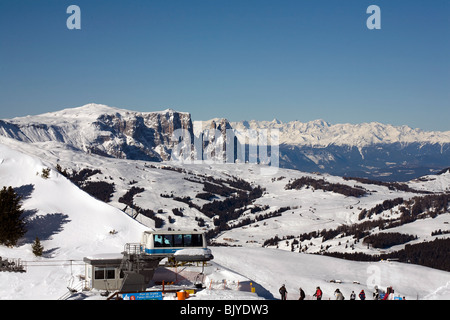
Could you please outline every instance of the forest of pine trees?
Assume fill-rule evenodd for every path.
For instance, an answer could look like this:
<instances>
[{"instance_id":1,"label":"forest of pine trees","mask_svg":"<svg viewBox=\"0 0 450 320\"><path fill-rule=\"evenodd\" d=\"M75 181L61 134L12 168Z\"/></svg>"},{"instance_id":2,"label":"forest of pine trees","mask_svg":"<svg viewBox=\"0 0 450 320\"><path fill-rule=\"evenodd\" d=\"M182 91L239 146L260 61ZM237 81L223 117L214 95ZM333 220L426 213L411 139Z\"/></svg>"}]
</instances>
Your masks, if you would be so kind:
<instances>
[{"instance_id":1,"label":"forest of pine trees","mask_svg":"<svg viewBox=\"0 0 450 320\"><path fill-rule=\"evenodd\" d=\"M88 181L87 179L90 177L101 173L101 170L97 169L94 170L85 168L78 172L74 169L70 174L66 169L62 169L59 163L56 167L57 171L59 172L80 188L82 190L99 200L107 203L110 202L112 197L115 190L115 184L104 181Z\"/></svg>"},{"instance_id":2,"label":"forest of pine trees","mask_svg":"<svg viewBox=\"0 0 450 320\"><path fill-rule=\"evenodd\" d=\"M334 257L351 260L360 261L377 261L391 259L395 259L401 262L407 263L411 263L429 267L446 271L450 271L450 239L436 239L433 241L414 244L407 244L404 249L387 254L373 255L359 253L322 252L321 254Z\"/></svg>"},{"instance_id":3,"label":"forest of pine trees","mask_svg":"<svg viewBox=\"0 0 450 320\"><path fill-rule=\"evenodd\" d=\"M367 194L367 190L361 187L356 186L354 187L338 183L333 183L329 182L324 179L317 180L313 178L307 177L301 177L303 178L296 179L290 182L286 185L285 189L289 190L294 189L298 190L304 187L309 188L313 188L313 190L319 189L323 190L342 194L346 196L361 197Z\"/></svg>"}]
</instances>

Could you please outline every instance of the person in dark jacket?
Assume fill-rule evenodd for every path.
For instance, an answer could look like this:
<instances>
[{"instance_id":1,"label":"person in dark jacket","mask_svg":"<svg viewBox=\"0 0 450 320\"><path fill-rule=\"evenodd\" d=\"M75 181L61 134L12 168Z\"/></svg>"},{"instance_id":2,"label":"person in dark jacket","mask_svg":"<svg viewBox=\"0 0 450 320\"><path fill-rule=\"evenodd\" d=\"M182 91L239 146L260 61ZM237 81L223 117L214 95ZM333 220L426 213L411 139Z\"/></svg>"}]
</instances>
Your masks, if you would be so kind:
<instances>
[{"instance_id":1,"label":"person in dark jacket","mask_svg":"<svg viewBox=\"0 0 450 320\"><path fill-rule=\"evenodd\" d=\"M302 288L300 286L299 291L300 291L300 295L299 300L304 300L305 298L305 294Z\"/></svg>"},{"instance_id":2,"label":"person in dark jacket","mask_svg":"<svg viewBox=\"0 0 450 320\"><path fill-rule=\"evenodd\" d=\"M287 295L287 291L285 285L286 284L284 284L280 287L279 292L281 296L281 300L286 300Z\"/></svg>"}]
</instances>

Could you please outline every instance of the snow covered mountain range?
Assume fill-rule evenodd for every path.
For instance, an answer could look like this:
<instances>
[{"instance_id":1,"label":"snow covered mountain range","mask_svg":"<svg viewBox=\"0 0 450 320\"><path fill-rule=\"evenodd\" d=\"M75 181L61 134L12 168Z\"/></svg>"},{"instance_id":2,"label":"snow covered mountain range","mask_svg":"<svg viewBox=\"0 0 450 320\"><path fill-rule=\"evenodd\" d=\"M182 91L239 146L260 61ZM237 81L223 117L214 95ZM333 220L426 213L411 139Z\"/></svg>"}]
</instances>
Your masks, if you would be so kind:
<instances>
[{"instance_id":1,"label":"snow covered mountain range","mask_svg":"<svg viewBox=\"0 0 450 320\"><path fill-rule=\"evenodd\" d=\"M332 175L280 168L271 175L261 174L264 165L253 163L177 163L167 158L174 146L171 136L174 130L181 128L194 134L198 132L188 114L167 110L162 112L145 114L96 105L86 106L38 116L3 120L0 124L0 186L12 186L22 196L28 231L16 248L0 247L0 257L21 259L27 262L27 272L22 274L0 272L0 299L57 299L67 291L68 282L85 270L80 262L85 256L98 253L121 252L125 243L139 241L141 233L149 228L176 229L201 229L208 233L211 243L222 246L212 247L215 258L210 277L219 277L228 272L249 279L258 285L257 298L277 298L280 284L286 282L289 292L295 293L301 285L310 296L319 284L328 298L333 298L333 293L338 285L348 299L351 290L371 290L376 282L380 287L393 286L400 295L412 299L450 299L450 273L445 265L449 258L441 258L442 266L431 268L413 260L411 264L393 261L381 262L378 255L398 253L407 248L411 251L423 244L433 244L437 249L449 236L450 216L448 202L450 187L450 171L446 170L402 183L386 183L365 179L350 179ZM247 299L251 296L234 291L206 291L198 299ZM373 261L354 261L325 256L357 253L375 257ZM42 258L33 257L30 245L37 235L46 249ZM238 125L218 119L204 123L206 128L224 129ZM51 169L48 178L42 176L43 169ZM446 133L442 133L440 143L444 146ZM388 245L380 246L379 241L388 241ZM338 278L343 283L330 282ZM394 233L395 239L386 237Z\"/></svg>"},{"instance_id":2,"label":"snow covered mountain range","mask_svg":"<svg viewBox=\"0 0 450 320\"><path fill-rule=\"evenodd\" d=\"M393 126L375 122L358 124L330 124L321 119L305 123L294 121L283 123L275 120L270 122L266 121L247 121L231 124L233 128L276 129L280 130L280 166L287 168L298 169L304 171L328 173L341 176L364 177L387 181L405 181L437 171L448 166L448 160L450 156L450 131L442 132L428 132L406 126Z\"/></svg>"},{"instance_id":3,"label":"snow covered mountain range","mask_svg":"<svg viewBox=\"0 0 450 320\"><path fill-rule=\"evenodd\" d=\"M387 181L406 181L420 176L439 171L449 166L450 150L450 132L427 132L405 126L398 127L378 123L350 124L339 124L331 125L322 120L303 123L296 121L285 123L278 121L246 121L229 123L226 119L213 119L206 121L193 121L188 113L179 112L169 109L159 112L136 112L95 104L89 104L84 106L35 116L30 116L0 121L0 135L31 143L56 142L90 153L125 159L156 161L170 160L176 142L173 138L174 130L184 130L189 137L192 152L198 152L195 142L199 133L209 129L219 130L224 137L227 129L243 132L250 130L277 130L279 137L280 167L305 171L328 173L342 176L374 178ZM202 147L213 149L217 148L218 137L211 136L202 140Z\"/></svg>"}]
</instances>

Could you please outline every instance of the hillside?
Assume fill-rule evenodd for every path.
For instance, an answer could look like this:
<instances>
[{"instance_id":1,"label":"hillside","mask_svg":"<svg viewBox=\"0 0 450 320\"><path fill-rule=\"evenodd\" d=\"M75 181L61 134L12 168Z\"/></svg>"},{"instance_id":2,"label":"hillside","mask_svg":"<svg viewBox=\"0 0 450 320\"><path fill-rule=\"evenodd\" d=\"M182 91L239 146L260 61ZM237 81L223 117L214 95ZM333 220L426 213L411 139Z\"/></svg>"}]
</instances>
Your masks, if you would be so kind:
<instances>
[{"instance_id":1,"label":"hillside","mask_svg":"<svg viewBox=\"0 0 450 320\"><path fill-rule=\"evenodd\" d=\"M325 261L334 261L330 268L342 264L341 260L326 257L300 254L292 243L298 235L362 222L359 217L362 210L368 210L387 200L401 198L408 200L424 195L418 189L437 192L448 191L450 175L445 173L410 182L408 191L400 191L391 186L366 183L327 175L310 174L294 170L280 169L272 176L261 175L261 167L254 164L190 164L178 165L172 162L152 163L141 161L109 158L74 150L61 143L49 142L31 144L0 137L1 148L0 175L3 185L11 185L21 191L24 198L23 205L29 220L29 232L17 248L0 247L0 256L28 261L27 274L0 274L3 283L9 283L0 294L5 299L29 298L56 299L64 293L72 275L83 273L83 267L80 261L86 255L102 252L120 252L125 243L138 241L140 234L160 221L162 228L182 229L191 228L202 229L209 232L212 243L245 248L213 248L217 253L215 263L245 276L261 285L262 292L270 291L272 297L277 297L276 287L279 282L288 282L291 276L299 282L309 282L308 286L325 281L335 273L329 270L319 276L308 271L298 278L298 270L293 266L299 263L308 265ZM396 280L402 274L415 274L417 268L435 280L424 285L418 278L413 288L398 290L410 298L424 297L445 298L448 272L399 263L389 281L393 285L405 286ZM414 234L419 242L448 237L448 233L431 236L432 231L448 230L449 215L448 210L434 218L419 219L398 227L396 231ZM380 249L370 248L360 242L352 247L343 245L348 240L353 241L350 235L346 237L333 237L324 244L321 238L308 240L308 253L318 252L330 244L328 251L380 253ZM87 187L87 181L114 184L108 204L97 200L82 191L56 170L56 165L70 177L86 175L80 187ZM250 273L252 266L261 262L250 262L238 268L232 261L242 261L242 256L261 256L262 252L267 252L264 259L273 259L270 263L266 260L257 273ZM31 252L31 243L38 234L46 251L43 258L35 258ZM316 181L327 181L326 188L323 183L299 188L285 188L304 176ZM288 261L292 268L286 271L283 281L269 275L277 269L280 260ZM263 248L264 242L278 236L278 250ZM218 205L217 210L227 202L232 210L218 211L213 215L208 214L209 206ZM383 211L377 217L394 218L397 214L396 208ZM368 265L357 262L348 262L347 268L367 270ZM132 211L128 205L125 215L120 209L126 209L126 194L131 195ZM41 178L43 168L51 168L49 179ZM350 189L365 192L354 196L342 194ZM250 195L253 190L253 196L239 198L240 194ZM59 271L55 273L55 267L45 264L56 264ZM338 187L328 192L330 184ZM362 275L357 280L364 284ZM286 253L290 258L278 256Z\"/></svg>"},{"instance_id":2,"label":"hillside","mask_svg":"<svg viewBox=\"0 0 450 320\"><path fill-rule=\"evenodd\" d=\"M334 229L342 225L351 225L376 218L390 219L399 218L401 214L399 205L383 209L374 216L368 216L361 220L361 213L364 209L369 212L386 201L400 198L404 201L410 201L415 197L423 197L427 195L421 192L447 192L450 184L450 175L446 173L441 175L430 176L404 184L375 184L371 181L347 179L326 175L310 174L294 170L278 169L275 175L265 176L260 174L260 166L252 164L177 164L173 162L154 163L102 157L68 149L63 144L45 143L38 146L6 139L7 143L22 151L46 160L51 167L59 166L71 179L85 170L89 173L84 177L80 186L88 191L93 188L98 193L104 189L111 194L105 197L108 204L120 209L125 209L128 214L150 227L159 227L176 229L181 227L202 228L207 231L220 228L216 241L223 243L226 239L239 239L239 245L247 243L262 246L264 242L276 235L281 238L326 229ZM298 189L286 187L294 181L307 178L316 184L306 185ZM430 240L432 232L444 228L445 213L437 217L443 220L428 236L417 240ZM328 191L316 183L324 181L338 189L332 191ZM227 209L214 208L214 205L223 207L226 203ZM420 224L425 220L421 219L414 222ZM229 214L231 207L236 214ZM351 192L356 192L356 196L352 196ZM239 194L248 194L241 198ZM250 189L253 195L249 197ZM236 244L233 240L229 243Z\"/></svg>"},{"instance_id":3,"label":"hillside","mask_svg":"<svg viewBox=\"0 0 450 320\"><path fill-rule=\"evenodd\" d=\"M268 291L268 295L279 299L278 289L284 282L288 292L288 299L296 300L299 296L299 287L303 288L307 299L311 299L316 287L320 286L324 293L324 300L334 300L334 292L338 287L348 300L352 291L357 294L363 289L366 293L367 300L372 300L373 285L377 284L381 289L392 285L396 294L409 300L423 299L438 300L450 299L450 273L414 265L386 261L370 262L358 262L315 255L299 254L274 249L252 248L214 248L213 252L216 257L215 262L251 279Z\"/></svg>"},{"instance_id":4,"label":"hillside","mask_svg":"<svg viewBox=\"0 0 450 320\"><path fill-rule=\"evenodd\" d=\"M138 241L140 233L147 228L125 215L119 210L95 199L83 192L61 175L52 170L48 179L41 178L42 169L47 168L47 164L38 159L13 150L0 143L0 169L1 185L12 186L22 195L28 231L23 239L19 241L18 247L8 248L0 245L0 256L6 259L20 259L28 265L26 273L20 274L4 272L0 272L0 299L56 299L67 291L66 287L71 277L71 263L78 273L82 271L81 261L84 256L98 252L120 252L126 242ZM40 239L44 249L43 257L37 258L32 254L31 245L37 235Z\"/></svg>"}]
</instances>

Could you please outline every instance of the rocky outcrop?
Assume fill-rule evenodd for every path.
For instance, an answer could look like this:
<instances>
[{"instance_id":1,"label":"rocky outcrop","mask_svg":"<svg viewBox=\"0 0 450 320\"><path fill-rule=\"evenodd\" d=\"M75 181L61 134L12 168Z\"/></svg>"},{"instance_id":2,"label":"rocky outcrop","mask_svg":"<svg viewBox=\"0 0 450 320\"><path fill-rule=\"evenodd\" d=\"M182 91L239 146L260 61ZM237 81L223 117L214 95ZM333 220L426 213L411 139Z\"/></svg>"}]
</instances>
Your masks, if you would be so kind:
<instances>
[{"instance_id":1,"label":"rocky outcrop","mask_svg":"<svg viewBox=\"0 0 450 320\"><path fill-rule=\"evenodd\" d=\"M0 135L21 141L35 143L53 141L62 143L66 145L86 152L110 157L132 159L137 160L156 161L169 160L173 148L176 143L171 137L176 129L181 129L193 137L193 128L190 114L179 112L169 109L158 112L133 112L100 105L91 104L78 108L70 109L38 116L18 118L7 121L0 121Z\"/></svg>"}]
</instances>

